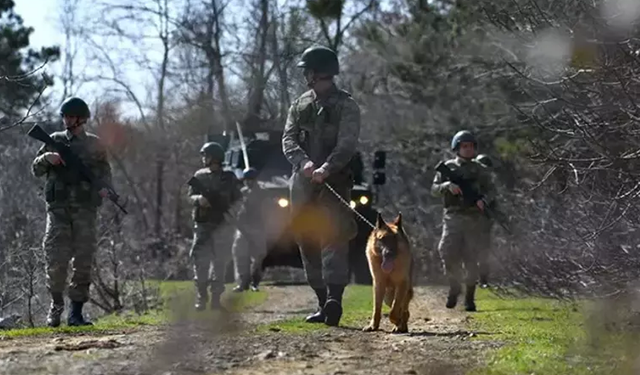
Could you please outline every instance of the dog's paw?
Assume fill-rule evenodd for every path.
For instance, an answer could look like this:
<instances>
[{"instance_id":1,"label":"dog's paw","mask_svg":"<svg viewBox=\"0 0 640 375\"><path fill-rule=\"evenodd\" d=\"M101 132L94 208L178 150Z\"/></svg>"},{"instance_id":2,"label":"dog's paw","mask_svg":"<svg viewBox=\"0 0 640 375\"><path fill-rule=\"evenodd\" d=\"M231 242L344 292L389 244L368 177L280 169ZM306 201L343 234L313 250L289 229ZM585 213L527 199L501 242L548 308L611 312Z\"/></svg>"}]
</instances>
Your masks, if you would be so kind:
<instances>
[{"instance_id":1,"label":"dog's paw","mask_svg":"<svg viewBox=\"0 0 640 375\"><path fill-rule=\"evenodd\" d=\"M378 329L378 327L376 327L372 324L370 324L362 329L362 331L366 332L370 332L377 331Z\"/></svg>"},{"instance_id":2,"label":"dog's paw","mask_svg":"<svg viewBox=\"0 0 640 375\"><path fill-rule=\"evenodd\" d=\"M400 334L404 333L408 333L408 327L399 326L395 326L391 331L391 333L396 333Z\"/></svg>"}]
</instances>

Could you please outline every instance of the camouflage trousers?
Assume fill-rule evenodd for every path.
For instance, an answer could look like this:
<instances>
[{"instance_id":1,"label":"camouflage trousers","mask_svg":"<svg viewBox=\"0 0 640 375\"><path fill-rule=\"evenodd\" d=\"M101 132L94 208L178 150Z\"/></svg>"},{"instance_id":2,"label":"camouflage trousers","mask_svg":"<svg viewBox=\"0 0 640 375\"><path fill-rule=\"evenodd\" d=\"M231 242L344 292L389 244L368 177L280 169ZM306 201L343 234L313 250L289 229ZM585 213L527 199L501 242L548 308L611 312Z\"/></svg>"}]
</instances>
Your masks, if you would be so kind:
<instances>
[{"instance_id":1,"label":"camouflage trousers","mask_svg":"<svg viewBox=\"0 0 640 375\"><path fill-rule=\"evenodd\" d=\"M474 213L450 213L444 213L442 234L438 249L444 264L445 271L451 285L459 285L462 281L467 285L475 285L478 278L478 258L483 253L487 234L487 220L480 212ZM463 277L463 266L466 273Z\"/></svg>"},{"instance_id":2,"label":"camouflage trousers","mask_svg":"<svg viewBox=\"0 0 640 375\"><path fill-rule=\"evenodd\" d=\"M232 250L235 278L237 284L247 286L251 282L252 276L256 276L257 280L261 279L262 263L267 254L267 246L265 237L263 231L255 230L249 231L245 234L236 229Z\"/></svg>"},{"instance_id":3,"label":"camouflage trousers","mask_svg":"<svg viewBox=\"0 0 640 375\"><path fill-rule=\"evenodd\" d=\"M194 281L198 290L206 289L210 285L212 294L219 295L224 292L224 285L225 267L229 257L230 240L229 239L229 227L213 223L201 222L196 222L194 226L194 230L192 246L189 255L193 265L194 277Z\"/></svg>"},{"instance_id":4,"label":"camouflage trousers","mask_svg":"<svg viewBox=\"0 0 640 375\"><path fill-rule=\"evenodd\" d=\"M294 218L294 230L296 241L299 247L308 283L313 289L321 289L330 284L339 285L347 285L349 281L349 241L357 236L357 225L353 213L330 191L325 187L312 183L296 172L292 178L291 191L291 205ZM348 202L350 198L351 186L342 186L335 184L331 186Z\"/></svg>"},{"instance_id":5,"label":"camouflage trousers","mask_svg":"<svg viewBox=\"0 0 640 375\"><path fill-rule=\"evenodd\" d=\"M89 298L92 266L97 247L96 238L96 224L97 212L92 209L70 208L50 208L47 213L45 234L43 241L43 247L46 259L46 281L49 292L53 295L62 295L65 289L69 264L70 260L72 264L72 276L68 291L68 295L71 300L77 302L87 302Z\"/></svg>"}]
</instances>

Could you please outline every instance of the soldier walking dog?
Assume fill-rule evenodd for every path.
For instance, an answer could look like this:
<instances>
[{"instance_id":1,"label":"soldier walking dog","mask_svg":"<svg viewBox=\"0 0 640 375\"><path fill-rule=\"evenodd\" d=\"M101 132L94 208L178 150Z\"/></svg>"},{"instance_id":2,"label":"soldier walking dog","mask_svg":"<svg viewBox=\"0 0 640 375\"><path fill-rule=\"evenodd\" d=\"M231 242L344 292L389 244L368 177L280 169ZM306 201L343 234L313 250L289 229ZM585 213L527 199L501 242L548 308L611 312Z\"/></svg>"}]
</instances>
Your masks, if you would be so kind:
<instances>
[{"instance_id":1,"label":"soldier walking dog","mask_svg":"<svg viewBox=\"0 0 640 375\"><path fill-rule=\"evenodd\" d=\"M360 108L347 92L337 88L332 78L339 73L339 64L335 52L325 47L312 47L305 50L297 66L304 69L304 76L310 89L294 101L289 110L282 141L284 155L292 165L290 194L291 208L296 221L296 241L299 246L308 283L314 290L318 300L318 311L306 318L306 322L337 326L342 316L342 298L345 286L349 283L348 262L349 241L357 236L357 226L353 213L340 202L324 184L329 183L337 194L348 201L353 185L353 175L348 165L356 150L360 128Z\"/></svg>"}]
</instances>

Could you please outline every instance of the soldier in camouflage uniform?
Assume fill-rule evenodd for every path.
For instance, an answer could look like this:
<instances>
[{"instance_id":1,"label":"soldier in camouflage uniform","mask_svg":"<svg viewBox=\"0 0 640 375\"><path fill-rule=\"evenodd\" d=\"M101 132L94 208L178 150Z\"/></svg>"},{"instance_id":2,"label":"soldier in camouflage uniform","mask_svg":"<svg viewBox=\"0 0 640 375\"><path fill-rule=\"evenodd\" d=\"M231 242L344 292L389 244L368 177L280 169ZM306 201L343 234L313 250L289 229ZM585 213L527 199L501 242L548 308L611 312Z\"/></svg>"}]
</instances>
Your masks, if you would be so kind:
<instances>
[{"instance_id":1,"label":"soldier in camouflage uniform","mask_svg":"<svg viewBox=\"0 0 640 375\"><path fill-rule=\"evenodd\" d=\"M360 109L349 93L337 88L332 78L339 73L339 65L335 52L325 47L312 47L305 50L297 66L304 69L304 76L310 89L293 102L289 110L282 141L284 154L293 167L290 190L291 209L294 216L294 231L301 253L308 283L316 293L319 305L317 312L307 317L307 322L338 326L342 313L342 297L345 286L349 283L348 270L348 242L357 235L357 228L353 213L322 183L327 182L340 196L348 201L353 183L353 177L348 164L356 151L360 128Z\"/></svg>"},{"instance_id":2,"label":"soldier in camouflage uniform","mask_svg":"<svg viewBox=\"0 0 640 375\"><path fill-rule=\"evenodd\" d=\"M451 149L457 154L456 158L444 162L454 172L458 173L474 187L484 197L471 206L465 206L460 187L444 178L438 171L432 185L431 191L434 196L443 198L444 208L442 237L438 249L443 259L450 287L446 305L447 308L455 308L461 290L462 274L462 264L467 272L464 281L466 285L465 302L465 310L470 311L476 311L476 306L474 301L476 284L478 277L478 262L477 258L481 251L482 239L486 236L487 226L487 219L483 212L485 205L492 202L494 194L494 189L491 177L487 169L482 165L473 159L477 148L477 143L473 134L467 131L460 131L452 138Z\"/></svg>"},{"instance_id":3,"label":"soldier in camouflage uniform","mask_svg":"<svg viewBox=\"0 0 640 375\"><path fill-rule=\"evenodd\" d=\"M45 176L46 180L44 189L47 217L43 245L46 261L47 286L52 299L46 323L53 328L59 326L64 306L64 293L69 262L71 259L73 272L68 292L70 303L70 312L67 318L68 326L92 325L83 318L82 308L89 298L92 262L97 248L96 237L96 227L97 211L108 192L105 188L98 191L82 178L78 172L65 167L65 162L58 153L45 145L39 149L32 165L32 172L37 177ZM90 117L90 111L86 103L80 98L73 97L67 99L62 105L60 111L66 130L51 134L52 139L67 144L83 163L92 170L96 177L111 184L111 171L106 150L97 136L86 131L84 126Z\"/></svg>"},{"instance_id":4,"label":"soldier in camouflage uniform","mask_svg":"<svg viewBox=\"0 0 640 375\"><path fill-rule=\"evenodd\" d=\"M211 295L211 309L221 309L220 297L224 291L224 268L227 258L227 251L220 243L225 234L222 229L224 222L224 214L241 196L239 188L239 182L234 173L222 170L222 162L224 158L224 149L217 143L209 142L204 144L200 151L204 168L197 171L194 175L208 190L219 193L221 201L217 202L210 202L202 195L203 193L190 186L188 192L189 198L193 206L192 217L194 221L194 234L190 257L193 261L194 279L197 294L195 308L202 311L206 306L208 298L208 287L210 287Z\"/></svg>"},{"instance_id":5,"label":"soldier in camouflage uniform","mask_svg":"<svg viewBox=\"0 0 640 375\"><path fill-rule=\"evenodd\" d=\"M483 289L488 287L489 262L488 258L491 247L491 236L493 224L493 220L486 220L487 227L485 236L482 240L483 245L481 249L482 250L478 257L478 265L480 285ZM492 162L488 155L480 154L474 159L479 163L486 167L490 171L493 166ZM494 200L489 208L496 209L496 200Z\"/></svg>"},{"instance_id":6,"label":"soldier in camouflage uniform","mask_svg":"<svg viewBox=\"0 0 640 375\"><path fill-rule=\"evenodd\" d=\"M245 185L242 189L243 199L238 215L238 219L246 233L236 230L232 251L234 260L235 274L237 285L234 289L235 292L241 292L247 290L250 285L252 291L258 291L258 286L261 279L262 263L266 254L266 240L264 230L265 218L263 214L263 204L265 197L264 191L257 182L257 171L252 168L248 168L243 173L243 181Z\"/></svg>"}]
</instances>

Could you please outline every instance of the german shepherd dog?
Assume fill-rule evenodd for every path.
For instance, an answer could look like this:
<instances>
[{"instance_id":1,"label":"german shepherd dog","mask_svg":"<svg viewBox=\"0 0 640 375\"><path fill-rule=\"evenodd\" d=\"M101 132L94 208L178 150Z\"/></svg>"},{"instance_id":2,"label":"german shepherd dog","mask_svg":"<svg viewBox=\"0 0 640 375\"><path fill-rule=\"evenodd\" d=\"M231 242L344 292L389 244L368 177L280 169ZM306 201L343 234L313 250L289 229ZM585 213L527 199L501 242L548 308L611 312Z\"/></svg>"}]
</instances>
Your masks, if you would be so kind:
<instances>
[{"instance_id":1,"label":"german shepherd dog","mask_svg":"<svg viewBox=\"0 0 640 375\"><path fill-rule=\"evenodd\" d=\"M402 217L400 213L392 223L386 223L378 212L376 227L370 234L367 245L366 254L373 280L373 297L374 301L373 312L370 324L362 330L367 332L379 330L383 300L391 309L389 318L394 327L392 333L408 333L409 304L413 296L412 274L413 262L410 246L407 236L402 227Z\"/></svg>"}]
</instances>

